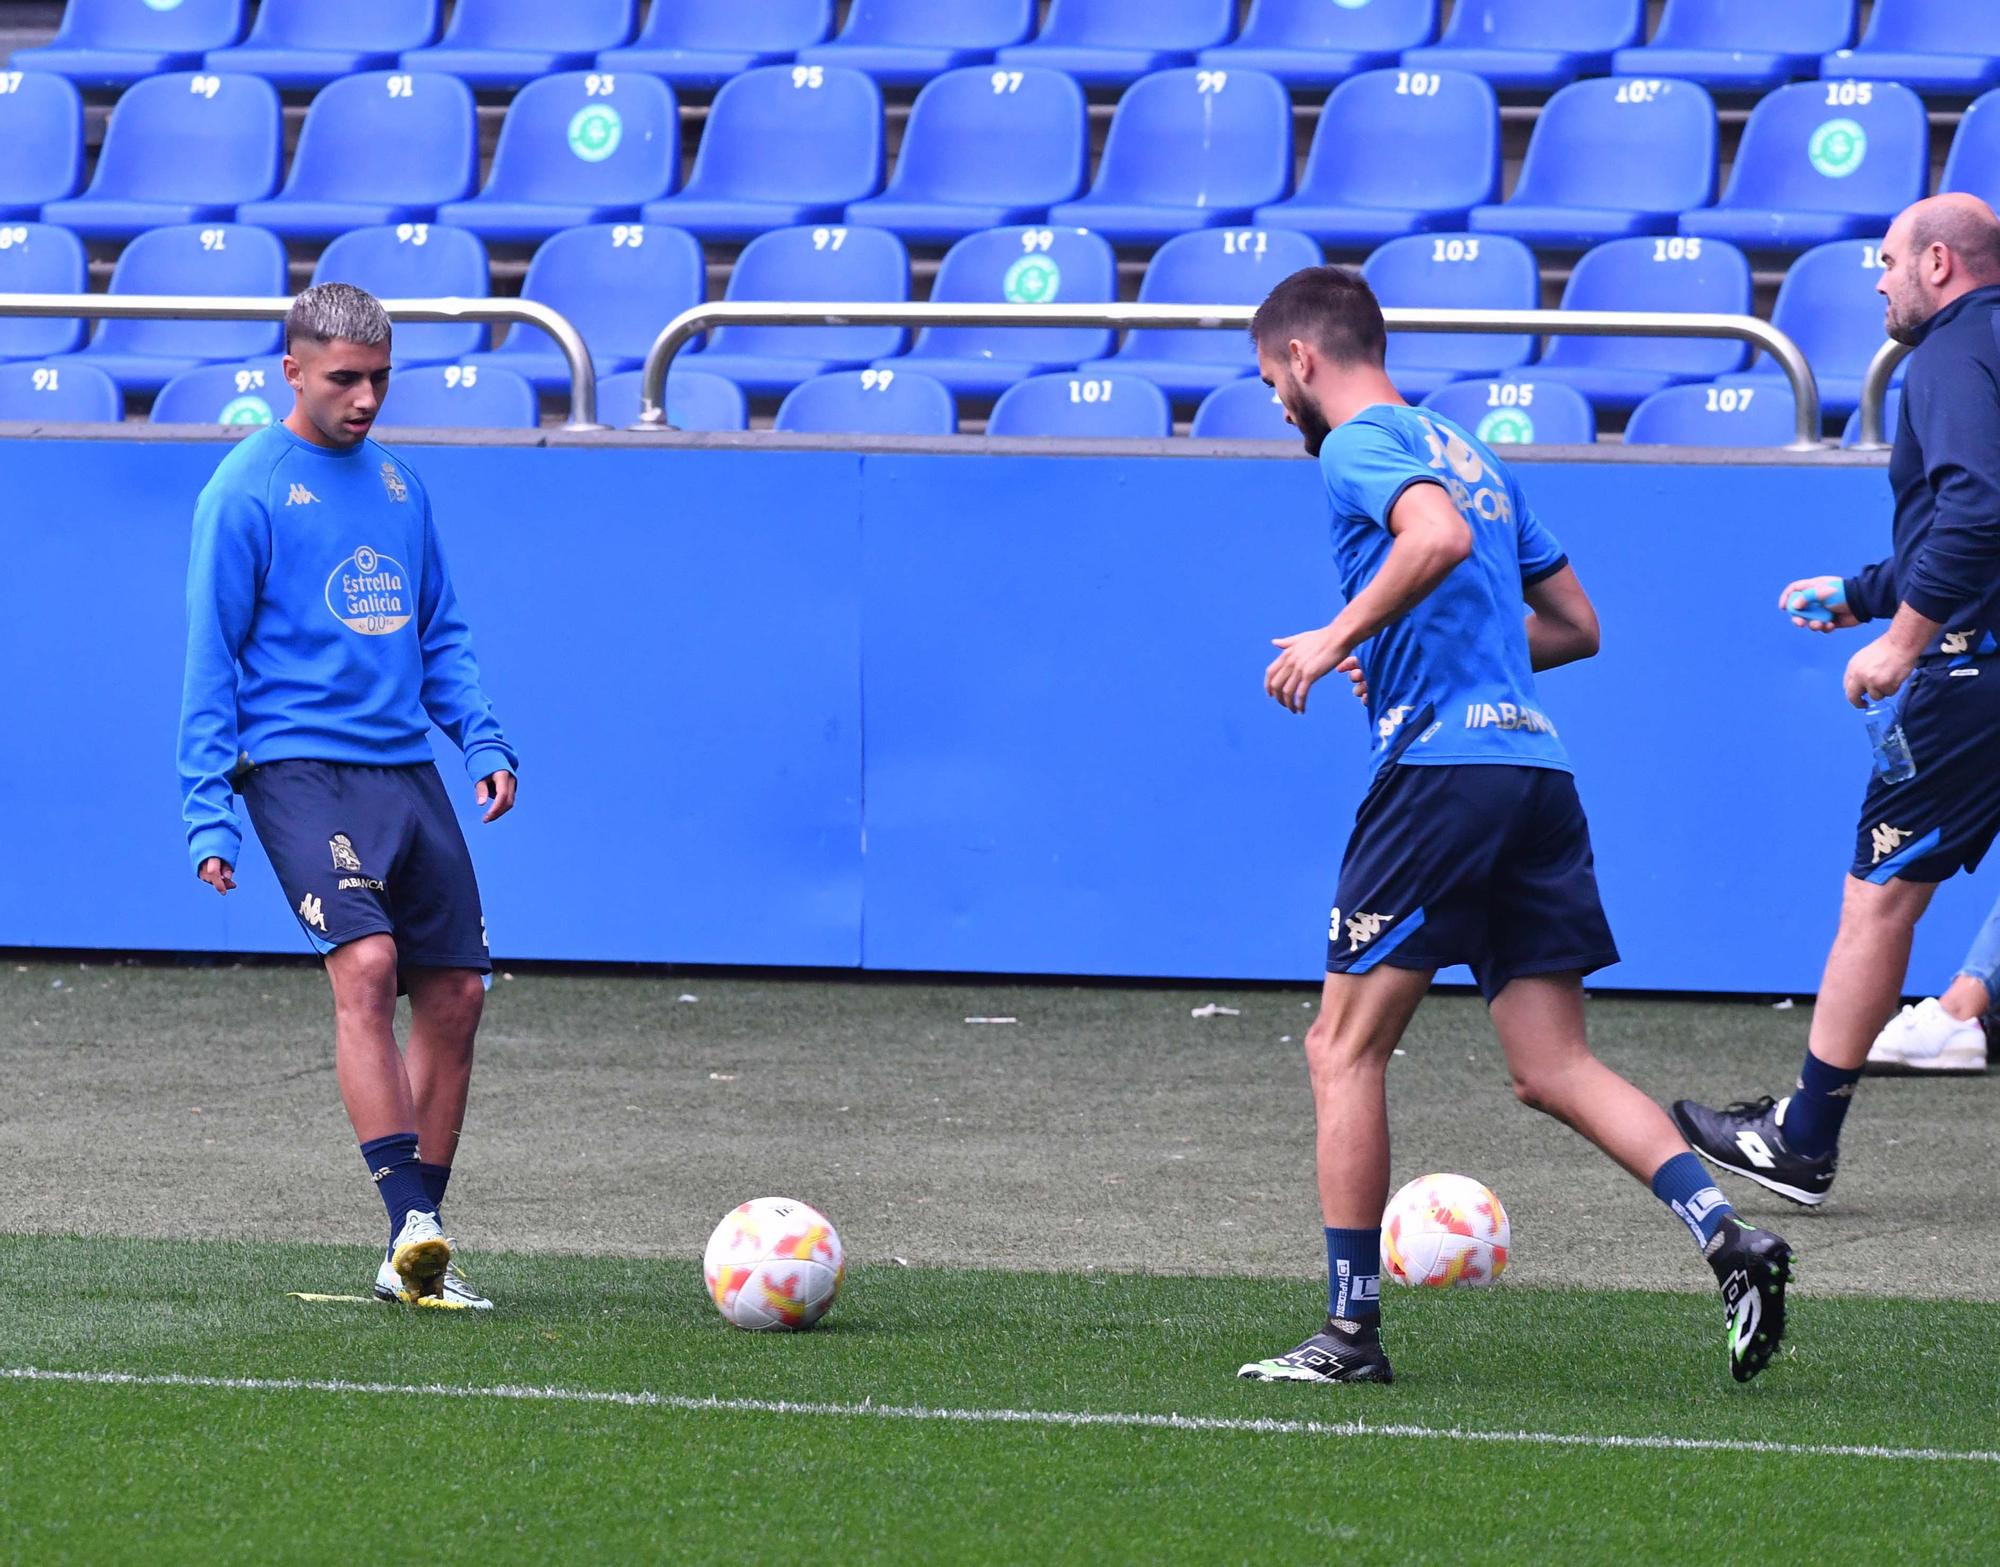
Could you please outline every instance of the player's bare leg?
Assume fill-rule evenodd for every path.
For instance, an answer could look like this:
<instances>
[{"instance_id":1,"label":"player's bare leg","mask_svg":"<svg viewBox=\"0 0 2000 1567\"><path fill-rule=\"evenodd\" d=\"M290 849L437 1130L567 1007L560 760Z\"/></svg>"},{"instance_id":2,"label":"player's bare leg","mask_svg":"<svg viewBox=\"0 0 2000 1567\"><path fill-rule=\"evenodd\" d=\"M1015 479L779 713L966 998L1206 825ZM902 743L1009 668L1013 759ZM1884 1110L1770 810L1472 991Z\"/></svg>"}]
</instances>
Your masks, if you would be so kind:
<instances>
[{"instance_id":1,"label":"player's bare leg","mask_svg":"<svg viewBox=\"0 0 2000 1567\"><path fill-rule=\"evenodd\" d=\"M1895 879L1877 885L1849 875L1846 880L1838 930L1826 964L1811 1023L1808 1050L1820 1060L1841 1069L1859 1069L1878 1031L1896 1008L1907 971L1914 929L1935 893L1936 884Z\"/></svg>"},{"instance_id":2,"label":"player's bare leg","mask_svg":"<svg viewBox=\"0 0 2000 1567\"><path fill-rule=\"evenodd\" d=\"M474 1055L474 1040L483 1009L484 987L479 973L463 969L414 969L407 975L412 1017L405 1058L422 1158L427 1165L451 1166L463 1125Z\"/></svg>"},{"instance_id":3,"label":"player's bare leg","mask_svg":"<svg viewBox=\"0 0 2000 1567\"><path fill-rule=\"evenodd\" d=\"M1379 1337L1380 1228L1388 1194L1389 1143L1384 1076L1387 1062L1430 984L1432 972L1383 966L1361 975L1328 974L1320 1010L1306 1037L1306 1054L1314 1099L1317 1130L1316 1161L1329 1260L1329 1310L1324 1327L1289 1352L1241 1366L1238 1377L1254 1381L1387 1382L1394 1379Z\"/></svg>"},{"instance_id":4,"label":"player's bare leg","mask_svg":"<svg viewBox=\"0 0 2000 1567\"><path fill-rule=\"evenodd\" d=\"M335 1012L335 1060L338 1085L358 1141L363 1143L416 1128L413 1093L394 1034L397 993L397 952L392 937L372 934L341 946L326 957L325 966L333 992Z\"/></svg>"},{"instance_id":5,"label":"player's bare leg","mask_svg":"<svg viewBox=\"0 0 2000 1567\"><path fill-rule=\"evenodd\" d=\"M1665 1162L1689 1148L1660 1105L1595 1058L1589 1048L1582 985L1578 974L1519 977L1505 986L1489 1005L1518 1099L1574 1128L1640 1181L1647 1183Z\"/></svg>"},{"instance_id":6,"label":"player's bare leg","mask_svg":"<svg viewBox=\"0 0 2000 1567\"><path fill-rule=\"evenodd\" d=\"M1432 972L1381 966L1363 975L1327 974L1319 1013L1306 1033L1305 1050L1315 1105L1318 1184L1324 1224L1330 1228L1378 1227L1388 1198L1390 1155L1384 1074L1392 1052L1429 987Z\"/></svg>"}]
</instances>

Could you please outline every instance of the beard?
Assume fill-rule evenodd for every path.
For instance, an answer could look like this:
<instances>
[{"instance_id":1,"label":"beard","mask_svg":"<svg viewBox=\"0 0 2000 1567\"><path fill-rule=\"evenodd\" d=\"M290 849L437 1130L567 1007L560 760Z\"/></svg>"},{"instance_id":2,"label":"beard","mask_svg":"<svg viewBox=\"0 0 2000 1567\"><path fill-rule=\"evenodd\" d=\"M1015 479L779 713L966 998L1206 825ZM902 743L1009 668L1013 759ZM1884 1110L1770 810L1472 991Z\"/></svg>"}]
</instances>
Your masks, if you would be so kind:
<instances>
[{"instance_id":1,"label":"beard","mask_svg":"<svg viewBox=\"0 0 2000 1567\"><path fill-rule=\"evenodd\" d=\"M1890 339L1907 346L1913 346L1919 341L1924 327L1929 319L1929 313L1923 313L1923 300L1892 299L1885 314L1885 333Z\"/></svg>"},{"instance_id":2,"label":"beard","mask_svg":"<svg viewBox=\"0 0 2000 1567\"><path fill-rule=\"evenodd\" d=\"M1285 401L1302 438L1308 456L1318 458L1324 441L1331 432L1331 428L1317 404L1297 381L1290 381L1286 391Z\"/></svg>"}]
</instances>

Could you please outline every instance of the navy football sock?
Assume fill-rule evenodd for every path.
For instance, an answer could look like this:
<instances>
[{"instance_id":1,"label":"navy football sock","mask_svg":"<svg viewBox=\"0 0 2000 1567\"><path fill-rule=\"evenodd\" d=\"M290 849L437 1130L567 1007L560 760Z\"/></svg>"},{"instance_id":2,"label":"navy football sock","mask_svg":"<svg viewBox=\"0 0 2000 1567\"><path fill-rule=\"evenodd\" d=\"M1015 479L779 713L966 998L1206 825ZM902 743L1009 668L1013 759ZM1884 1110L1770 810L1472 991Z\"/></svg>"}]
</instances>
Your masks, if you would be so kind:
<instances>
[{"instance_id":1,"label":"navy football sock","mask_svg":"<svg viewBox=\"0 0 2000 1567\"><path fill-rule=\"evenodd\" d=\"M387 1209L392 1243L411 1211L430 1211L432 1206L425 1192L418 1159L418 1137L413 1131L373 1139L360 1145L360 1150Z\"/></svg>"},{"instance_id":2,"label":"navy football sock","mask_svg":"<svg viewBox=\"0 0 2000 1567\"><path fill-rule=\"evenodd\" d=\"M1692 1152L1682 1152L1665 1161L1654 1174L1650 1183L1653 1194L1668 1205L1692 1232L1698 1246L1705 1247L1722 1223L1733 1212L1732 1207Z\"/></svg>"},{"instance_id":3,"label":"navy football sock","mask_svg":"<svg viewBox=\"0 0 2000 1567\"><path fill-rule=\"evenodd\" d=\"M1788 1148L1806 1158L1817 1159L1834 1150L1861 1071L1834 1067L1807 1051L1796 1088L1786 1108L1780 1131Z\"/></svg>"},{"instance_id":4,"label":"navy football sock","mask_svg":"<svg viewBox=\"0 0 2000 1567\"><path fill-rule=\"evenodd\" d=\"M451 1166L419 1161L418 1168L425 1196L432 1210L441 1216L443 1204L451 1174Z\"/></svg>"},{"instance_id":5,"label":"navy football sock","mask_svg":"<svg viewBox=\"0 0 2000 1567\"><path fill-rule=\"evenodd\" d=\"M1336 1320L1371 1325L1379 1318L1379 1285L1381 1246L1380 1227L1350 1229L1327 1227L1325 1231L1329 1270L1329 1316Z\"/></svg>"}]
</instances>

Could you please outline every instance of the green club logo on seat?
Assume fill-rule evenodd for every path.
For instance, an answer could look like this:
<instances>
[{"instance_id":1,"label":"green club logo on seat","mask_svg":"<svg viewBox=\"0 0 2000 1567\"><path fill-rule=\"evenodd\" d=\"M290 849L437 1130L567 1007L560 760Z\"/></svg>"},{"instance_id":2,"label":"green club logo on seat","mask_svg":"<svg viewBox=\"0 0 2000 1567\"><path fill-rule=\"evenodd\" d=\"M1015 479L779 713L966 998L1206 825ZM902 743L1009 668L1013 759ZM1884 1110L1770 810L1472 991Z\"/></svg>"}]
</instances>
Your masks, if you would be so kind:
<instances>
[{"instance_id":1,"label":"green club logo on seat","mask_svg":"<svg viewBox=\"0 0 2000 1567\"><path fill-rule=\"evenodd\" d=\"M622 138L622 118L610 105L593 104L580 109L568 123L567 137L570 150L581 160L592 163L604 161L615 152Z\"/></svg>"},{"instance_id":2,"label":"green club logo on seat","mask_svg":"<svg viewBox=\"0 0 2000 1567\"><path fill-rule=\"evenodd\" d=\"M268 402L260 396L248 394L231 399L220 411L217 422L224 425L245 426L266 426L274 423L274 413Z\"/></svg>"},{"instance_id":3,"label":"green club logo on seat","mask_svg":"<svg viewBox=\"0 0 2000 1567\"><path fill-rule=\"evenodd\" d=\"M1845 178L1860 167L1866 154L1867 138L1864 128L1853 119L1841 118L1825 122L1814 131L1808 145L1809 160L1816 171L1830 178Z\"/></svg>"},{"instance_id":4,"label":"green club logo on seat","mask_svg":"<svg viewBox=\"0 0 2000 1567\"><path fill-rule=\"evenodd\" d=\"M1534 428L1530 416L1516 408L1500 408L1487 413L1474 430L1479 439L1489 445L1514 444L1533 444Z\"/></svg>"},{"instance_id":5,"label":"green club logo on seat","mask_svg":"<svg viewBox=\"0 0 2000 1567\"><path fill-rule=\"evenodd\" d=\"M1060 269L1052 259L1044 255L1026 255L1018 258L1008 268L1003 281L1003 294L1008 302L1029 305L1049 303L1057 297L1060 281Z\"/></svg>"}]
</instances>

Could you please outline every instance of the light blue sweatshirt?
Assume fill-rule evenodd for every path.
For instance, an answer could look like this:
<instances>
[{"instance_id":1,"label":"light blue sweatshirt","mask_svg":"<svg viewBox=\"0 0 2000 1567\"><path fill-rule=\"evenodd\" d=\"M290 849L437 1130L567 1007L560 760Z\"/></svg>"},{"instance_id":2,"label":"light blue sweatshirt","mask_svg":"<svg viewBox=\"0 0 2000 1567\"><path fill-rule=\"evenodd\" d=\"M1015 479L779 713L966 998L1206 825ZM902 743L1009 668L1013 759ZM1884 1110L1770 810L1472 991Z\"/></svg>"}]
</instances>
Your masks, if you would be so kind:
<instances>
[{"instance_id":1,"label":"light blue sweatshirt","mask_svg":"<svg viewBox=\"0 0 2000 1567\"><path fill-rule=\"evenodd\" d=\"M431 760L427 732L433 721L459 748L475 781L518 764L483 692L469 634L455 601L424 487L412 471L371 439L342 452L314 446L277 424L244 439L221 463L197 501L187 587L188 641L178 755L189 850L195 869L211 856L238 863L242 831L234 809L230 777L242 755L254 764L299 758L395 767Z\"/></svg>"}]
</instances>

